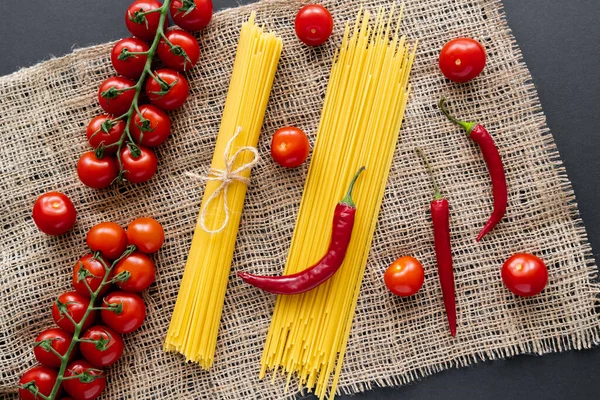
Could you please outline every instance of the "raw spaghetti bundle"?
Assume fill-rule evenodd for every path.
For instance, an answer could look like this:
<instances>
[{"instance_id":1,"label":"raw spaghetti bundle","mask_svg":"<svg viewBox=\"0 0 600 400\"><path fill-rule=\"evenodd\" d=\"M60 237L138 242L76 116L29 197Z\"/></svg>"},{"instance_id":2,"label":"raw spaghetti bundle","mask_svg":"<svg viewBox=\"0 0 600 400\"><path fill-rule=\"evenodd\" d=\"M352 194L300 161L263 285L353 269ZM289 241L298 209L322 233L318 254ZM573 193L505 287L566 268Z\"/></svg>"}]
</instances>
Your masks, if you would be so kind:
<instances>
[{"instance_id":1,"label":"raw spaghetti bundle","mask_svg":"<svg viewBox=\"0 0 600 400\"><path fill-rule=\"evenodd\" d=\"M207 181L197 225L194 234L181 285L164 346L166 351L176 351L207 369L212 366L226 288L251 167L256 163L258 156L256 148L266 108L282 48L282 40L274 34L263 32L262 28L255 25L255 15L253 11L248 21L242 25L230 84L210 171L207 177L192 176Z\"/></svg>"},{"instance_id":2,"label":"raw spaghetti bundle","mask_svg":"<svg viewBox=\"0 0 600 400\"><path fill-rule=\"evenodd\" d=\"M344 262L340 269L330 280L313 290L299 295L278 297L261 362L261 378L271 369L276 374L280 367L290 383L293 374L298 375L300 388L304 386L314 391L321 398L325 397L332 376L330 393L335 393L338 382L347 341L388 175L409 93L408 80L415 54L416 44L410 49L404 36L399 37L400 17L395 21L393 8L388 17L380 9L371 27L369 12L359 12L353 27L346 25L341 48L334 60L317 135L317 139L285 268L285 274L295 273L314 263L326 251L335 204L342 198L347 184L361 165L367 168L353 191L357 209L353 234Z\"/></svg>"}]
</instances>

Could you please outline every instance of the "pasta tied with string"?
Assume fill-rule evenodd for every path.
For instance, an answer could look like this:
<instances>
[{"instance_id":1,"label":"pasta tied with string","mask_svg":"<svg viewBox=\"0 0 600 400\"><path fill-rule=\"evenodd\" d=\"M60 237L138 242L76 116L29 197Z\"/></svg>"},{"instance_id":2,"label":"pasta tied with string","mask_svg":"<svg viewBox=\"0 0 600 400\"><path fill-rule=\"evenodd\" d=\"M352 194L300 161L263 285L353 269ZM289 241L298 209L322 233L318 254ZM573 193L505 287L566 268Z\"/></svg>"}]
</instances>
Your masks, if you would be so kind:
<instances>
[{"instance_id":1,"label":"pasta tied with string","mask_svg":"<svg viewBox=\"0 0 600 400\"><path fill-rule=\"evenodd\" d=\"M256 13L252 12L248 21L242 25L229 88L209 174L204 177L189 173L193 177L206 182L197 225L193 237L177 299L164 345L165 351L175 351L184 355L187 360L196 362L208 370L213 364L219 326L236 239L251 169L259 160L256 148L270 93L282 48L282 40L273 33L267 32L255 24Z\"/></svg>"}]
</instances>

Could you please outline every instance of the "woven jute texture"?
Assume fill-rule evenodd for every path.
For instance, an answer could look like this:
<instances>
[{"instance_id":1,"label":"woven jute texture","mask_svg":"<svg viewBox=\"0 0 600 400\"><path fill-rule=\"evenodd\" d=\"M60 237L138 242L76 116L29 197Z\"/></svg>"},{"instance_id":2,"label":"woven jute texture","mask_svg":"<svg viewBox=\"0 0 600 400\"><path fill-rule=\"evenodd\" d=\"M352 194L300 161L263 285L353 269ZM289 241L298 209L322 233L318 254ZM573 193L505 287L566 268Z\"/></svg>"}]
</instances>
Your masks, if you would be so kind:
<instances>
[{"instance_id":1,"label":"woven jute texture","mask_svg":"<svg viewBox=\"0 0 600 400\"><path fill-rule=\"evenodd\" d=\"M269 157L270 136L279 127L292 124L302 127L314 141L334 50L340 43L343 23L354 19L361 3L353 0L323 1L335 17L336 29L329 43L318 49L303 46L294 36L293 19L302 1L271 0L218 13L207 30L198 36L202 50L200 65L188 73L192 93L183 108L172 113L173 135L158 151L159 173L148 183L98 191L82 186L74 169L79 155L88 149L83 130L90 119L101 112L95 96L100 81L114 74L109 60L110 44L87 48L0 79L0 217L2 221L0 280L0 393L11 397L20 374L35 363L31 347L38 332L53 325L49 310L54 298L71 287L71 270L77 258L86 253L85 232L97 222L112 220L124 225L137 216L154 216L165 226L166 243L155 257L158 270L156 283L144 294L149 313L142 328L126 337L126 350L120 362L109 369L106 399L173 399L196 398L224 399L283 398L284 379L258 381L259 362L275 298L242 284L234 275L238 269L273 274L282 272L307 170L306 166L293 170L280 169ZM591 347L599 342L600 324L595 308L599 291L595 267L571 187L548 129L528 72L497 0L407 0L403 30L411 39L421 39L412 78L412 91L363 283L340 382L340 393L355 393L376 386L399 385L448 368L525 353L539 354ZM187 171L205 173L210 163L227 90L240 26L254 8L259 22L283 36L284 48L270 100L258 149L264 157L253 171L240 228L213 368L209 373L173 354L163 354L162 346L176 298L203 191L200 185L183 174ZM429 154L441 188L451 204L451 227L458 310L458 337L449 336L436 270L431 223L427 210L433 193L421 160L412 151L416 145ZM493 208L489 178L478 148L464 134L441 115L436 105L442 95L451 98L451 111L489 127L505 161L509 190L509 205L505 220L479 244L474 239ZM485 72L471 83L459 85L446 82L437 69L437 54L447 39L468 35L481 41L489 53ZM513 252L533 252L548 262L549 284L540 295L529 299L515 297L503 287L499 274L501 265ZM29 216L36 197L50 189L66 192L78 207L78 225L69 233L57 238L41 234ZM424 288L409 300L392 296L381 281L385 268L399 255L416 255L427 271ZM391 6L388 0L364 1L369 10Z\"/></svg>"}]
</instances>

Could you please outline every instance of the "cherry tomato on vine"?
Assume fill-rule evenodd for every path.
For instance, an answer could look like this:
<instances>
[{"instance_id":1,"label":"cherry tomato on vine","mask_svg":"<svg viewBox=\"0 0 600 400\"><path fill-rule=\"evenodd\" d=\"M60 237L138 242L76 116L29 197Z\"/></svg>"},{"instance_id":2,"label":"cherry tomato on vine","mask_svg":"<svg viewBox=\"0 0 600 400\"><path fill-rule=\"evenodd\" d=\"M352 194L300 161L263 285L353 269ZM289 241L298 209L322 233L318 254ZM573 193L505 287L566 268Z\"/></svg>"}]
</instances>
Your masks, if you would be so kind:
<instances>
[{"instance_id":1,"label":"cherry tomato on vine","mask_svg":"<svg viewBox=\"0 0 600 400\"><path fill-rule=\"evenodd\" d=\"M121 260L115 267L114 272L116 278L120 274L128 274L129 276L125 281L117 281L115 285L119 286L122 290L129 292L141 292L148 288L154 281L156 272L154 264L148 256L140 252L134 252Z\"/></svg>"},{"instance_id":2,"label":"cherry tomato on vine","mask_svg":"<svg viewBox=\"0 0 600 400\"><path fill-rule=\"evenodd\" d=\"M91 296L90 292L85 283L86 281L90 289L94 292L98 289L103 279L106 272L106 269L100 260L95 259L93 254L87 254L79 259L75 265L74 268L72 280L73 286L76 292L84 296L89 297ZM87 271L90 275L80 280L80 272L81 268ZM100 295L105 294L110 289L110 285L105 285L99 294ZM111 279L112 275L112 270L111 274L107 277L107 281ZM109 262L103 260L105 264L110 266Z\"/></svg>"},{"instance_id":3,"label":"cherry tomato on vine","mask_svg":"<svg viewBox=\"0 0 600 400\"><path fill-rule=\"evenodd\" d=\"M50 350L46 350L48 345L64 357L72 341L72 334L60 328L51 328L43 331L38 335L35 341L34 351L34 355L37 361L48 367L60 368L62 360ZM74 352L71 353L71 359L73 358Z\"/></svg>"},{"instance_id":4,"label":"cherry tomato on vine","mask_svg":"<svg viewBox=\"0 0 600 400\"><path fill-rule=\"evenodd\" d=\"M486 61L486 54L485 50L481 44L475 40L470 38L458 38L450 41L445 44L440 53L439 60L439 66L443 74L449 79L456 82L466 82L476 77L483 71Z\"/></svg>"},{"instance_id":5,"label":"cherry tomato on vine","mask_svg":"<svg viewBox=\"0 0 600 400\"><path fill-rule=\"evenodd\" d=\"M548 270L543 260L531 254L523 253L517 253L509 258L504 264L501 271L501 276L505 285L510 291L519 296L528 297L539 294L546 286L548 279Z\"/></svg>"},{"instance_id":6,"label":"cherry tomato on vine","mask_svg":"<svg viewBox=\"0 0 600 400\"><path fill-rule=\"evenodd\" d=\"M166 67L181 71L185 71L190 69L196 65L200 56L200 50L199 45L195 37L186 31L178 30L171 30L165 33L166 38L171 44L171 45L163 38L158 45L157 54Z\"/></svg>"},{"instance_id":7,"label":"cherry tomato on vine","mask_svg":"<svg viewBox=\"0 0 600 400\"><path fill-rule=\"evenodd\" d=\"M101 312L101 316L104 323L116 331L121 334L131 333L140 327L143 323L146 313L146 307L142 298L136 294L132 293L116 291L109 294L104 298L104 307L108 307L112 306L116 308L103 308Z\"/></svg>"},{"instance_id":8,"label":"cherry tomato on vine","mask_svg":"<svg viewBox=\"0 0 600 400\"><path fill-rule=\"evenodd\" d=\"M112 154L116 153L118 146L114 145L121 139L125 129L125 122L118 120L114 121L112 116L104 114L94 117L86 128L86 136L91 146L96 149L102 145L106 147L103 153Z\"/></svg>"},{"instance_id":9,"label":"cherry tomato on vine","mask_svg":"<svg viewBox=\"0 0 600 400\"><path fill-rule=\"evenodd\" d=\"M131 34L140 39L150 42L154 39L159 26L161 13L157 11L161 6L160 2L156 0L135 0L129 7L126 12L125 19L127 28ZM166 28L167 24L167 20L165 18L164 27Z\"/></svg>"},{"instance_id":10,"label":"cherry tomato on vine","mask_svg":"<svg viewBox=\"0 0 600 400\"><path fill-rule=\"evenodd\" d=\"M81 322L89 306L89 299L76 292L65 292L59 296L57 300L53 303L52 310L52 315L55 322L59 327L71 333L75 331L75 327L72 322L71 317L77 324ZM95 317L95 312L93 309L87 317L83 327L85 329L91 325ZM66 314L70 315L71 318L67 317Z\"/></svg>"},{"instance_id":11,"label":"cherry tomato on vine","mask_svg":"<svg viewBox=\"0 0 600 400\"><path fill-rule=\"evenodd\" d=\"M98 159L94 151L83 153L77 164L77 171L79 178L83 184L89 187L97 189L102 189L108 187L117 178L119 171L119 167L116 158L110 155L105 155L101 158Z\"/></svg>"},{"instance_id":12,"label":"cherry tomato on vine","mask_svg":"<svg viewBox=\"0 0 600 400\"><path fill-rule=\"evenodd\" d=\"M65 194L58 192L47 192L39 197L34 204L32 215L34 221L37 227L43 232L50 235L60 235L70 230L74 225L76 221L76 211L72 202Z\"/></svg>"},{"instance_id":13,"label":"cherry tomato on vine","mask_svg":"<svg viewBox=\"0 0 600 400\"><path fill-rule=\"evenodd\" d=\"M135 96L135 91L134 86L137 84L131 80L124 77L117 76L106 79L101 85L98 91L98 101L103 110L110 114L120 116L128 111L132 103Z\"/></svg>"},{"instance_id":14,"label":"cherry tomato on vine","mask_svg":"<svg viewBox=\"0 0 600 400\"><path fill-rule=\"evenodd\" d=\"M124 348L124 342L120 334L105 326L99 325L90 327L82 336L82 339L86 340L79 345L81 353L87 361L95 367L100 368L106 367L116 362L122 355ZM95 340L97 343L88 342L87 340Z\"/></svg>"},{"instance_id":15,"label":"cherry tomato on vine","mask_svg":"<svg viewBox=\"0 0 600 400\"><path fill-rule=\"evenodd\" d=\"M150 48L148 44L142 40L137 38L132 37L122 39L116 43L111 52L111 61L117 73L131 79L138 79L143 73L147 59L147 55L143 54L128 54L131 53L140 53L147 52Z\"/></svg>"},{"instance_id":16,"label":"cherry tomato on vine","mask_svg":"<svg viewBox=\"0 0 600 400\"><path fill-rule=\"evenodd\" d=\"M210 21L213 13L213 5L211 0L173 0L170 6L170 12L174 22L182 28L192 31L199 31L206 27Z\"/></svg>"},{"instance_id":17,"label":"cherry tomato on vine","mask_svg":"<svg viewBox=\"0 0 600 400\"><path fill-rule=\"evenodd\" d=\"M139 251L146 254L155 253L162 245L165 240L165 232L161 224L153 218L142 217L142 218L133 219L127 228L127 241L131 244L135 245Z\"/></svg>"},{"instance_id":18,"label":"cherry tomato on vine","mask_svg":"<svg viewBox=\"0 0 600 400\"><path fill-rule=\"evenodd\" d=\"M330 12L323 6L316 4L309 4L301 8L298 12L295 19L295 31L298 38L307 45L312 46L319 46L326 42L333 30L334 22Z\"/></svg>"},{"instance_id":19,"label":"cherry tomato on vine","mask_svg":"<svg viewBox=\"0 0 600 400\"><path fill-rule=\"evenodd\" d=\"M88 232L86 238L87 245L94 251L99 251L106 258L110 260L115 260L121 256L127 247L127 238L125 230L119 225L113 222L102 222L92 227Z\"/></svg>"},{"instance_id":20,"label":"cherry tomato on vine","mask_svg":"<svg viewBox=\"0 0 600 400\"><path fill-rule=\"evenodd\" d=\"M307 136L303 131L296 127L291 126L278 129L273 136L271 146L271 154L274 160L280 165L284 167L291 168L297 167L303 163L308 157L310 150L310 145Z\"/></svg>"},{"instance_id":21,"label":"cherry tomato on vine","mask_svg":"<svg viewBox=\"0 0 600 400\"><path fill-rule=\"evenodd\" d=\"M132 244L136 246L138 250L144 253L153 253L159 250L164 241L164 230L161 224L153 218L142 217L134 220L129 224L126 231L129 244Z\"/></svg>"},{"instance_id":22,"label":"cherry tomato on vine","mask_svg":"<svg viewBox=\"0 0 600 400\"><path fill-rule=\"evenodd\" d=\"M396 295L404 297L411 296L418 292L424 283L424 270L420 262L415 258L409 256L405 256L397 259L389 266L384 275L384 281L389 290Z\"/></svg>"},{"instance_id":23,"label":"cherry tomato on vine","mask_svg":"<svg viewBox=\"0 0 600 400\"><path fill-rule=\"evenodd\" d=\"M146 93L152 104L164 110L174 110L182 106L185 102L189 94L189 85L187 79L176 71L169 69L160 69L154 72L158 79L151 77L147 80L145 88Z\"/></svg>"},{"instance_id":24,"label":"cherry tomato on vine","mask_svg":"<svg viewBox=\"0 0 600 400\"><path fill-rule=\"evenodd\" d=\"M148 148L137 146L139 150L139 155L135 157L131 150L130 146L125 146L121 151L121 159L124 171L124 178L130 182L135 184L147 181L153 177L157 169L157 159L153 151Z\"/></svg>"},{"instance_id":25,"label":"cherry tomato on vine","mask_svg":"<svg viewBox=\"0 0 600 400\"><path fill-rule=\"evenodd\" d=\"M79 378L67 379L63 381L63 387L67 393L77 400L93 400L99 397L106 387L106 378L104 372L96 368L86 361L84 360L76 360L68 364L64 376L67 378L81 374L85 375Z\"/></svg>"},{"instance_id":26,"label":"cherry tomato on vine","mask_svg":"<svg viewBox=\"0 0 600 400\"><path fill-rule=\"evenodd\" d=\"M149 147L156 147L166 141L170 134L171 128L171 121L167 114L162 110L152 105L143 105L139 107L141 115L137 112L132 119L130 125L130 131L134 140L141 145Z\"/></svg>"},{"instance_id":27,"label":"cherry tomato on vine","mask_svg":"<svg viewBox=\"0 0 600 400\"><path fill-rule=\"evenodd\" d=\"M37 400L41 399L26 388L29 387L33 389L36 387L39 393L45 396L49 396L53 388L58 376L57 371L51 368L44 366L35 366L25 372L19 381L19 398L23 400Z\"/></svg>"}]
</instances>

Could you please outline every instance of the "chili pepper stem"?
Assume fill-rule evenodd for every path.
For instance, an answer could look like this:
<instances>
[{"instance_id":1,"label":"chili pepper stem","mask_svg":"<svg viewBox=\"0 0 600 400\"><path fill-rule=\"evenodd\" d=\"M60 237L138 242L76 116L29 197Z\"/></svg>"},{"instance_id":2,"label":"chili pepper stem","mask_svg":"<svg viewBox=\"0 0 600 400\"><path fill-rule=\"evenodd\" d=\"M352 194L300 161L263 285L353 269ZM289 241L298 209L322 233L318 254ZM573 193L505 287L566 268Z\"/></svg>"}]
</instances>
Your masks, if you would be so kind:
<instances>
[{"instance_id":1,"label":"chili pepper stem","mask_svg":"<svg viewBox=\"0 0 600 400\"><path fill-rule=\"evenodd\" d=\"M446 99L442 98L439 103L439 105L442 111L449 120L460 126L465 130L467 134L471 133L473 129L477 124L473 122L467 122L459 120L450 114L447 110L445 105Z\"/></svg>"},{"instance_id":2,"label":"chili pepper stem","mask_svg":"<svg viewBox=\"0 0 600 400\"><path fill-rule=\"evenodd\" d=\"M353 178L350 184L347 192L345 196L340 202L341 203L348 205L349 207L356 208L355 204L351 197L353 188L357 180L361 173L366 169L363 165L356 173Z\"/></svg>"},{"instance_id":3,"label":"chili pepper stem","mask_svg":"<svg viewBox=\"0 0 600 400\"><path fill-rule=\"evenodd\" d=\"M420 147L416 147L415 150L424 161L428 173L432 181L434 190L434 199L438 200L443 198L440 191L431 166L429 162L428 158Z\"/></svg>"}]
</instances>

